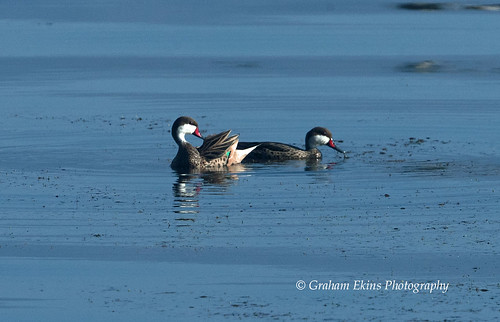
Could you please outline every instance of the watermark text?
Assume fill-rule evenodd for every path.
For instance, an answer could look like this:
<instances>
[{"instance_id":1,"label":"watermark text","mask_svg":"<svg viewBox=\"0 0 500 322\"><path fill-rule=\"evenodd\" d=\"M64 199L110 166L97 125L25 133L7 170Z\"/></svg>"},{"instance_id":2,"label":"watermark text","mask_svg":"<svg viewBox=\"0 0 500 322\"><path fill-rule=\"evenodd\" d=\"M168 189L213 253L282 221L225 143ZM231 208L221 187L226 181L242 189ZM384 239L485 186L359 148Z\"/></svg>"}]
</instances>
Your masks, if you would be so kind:
<instances>
[{"instance_id":1,"label":"watermark text","mask_svg":"<svg viewBox=\"0 0 500 322\"><path fill-rule=\"evenodd\" d=\"M309 281L299 280L296 283L296 288L301 291L306 289L312 291L407 291L417 294L415 293L425 292L431 294L435 292L447 293L450 283L443 282L439 280L423 282L415 282L403 280L387 280L379 282L379 281L376 282L368 280L355 280L347 282L341 282L329 280L327 281L321 281L314 279Z\"/></svg>"}]
</instances>

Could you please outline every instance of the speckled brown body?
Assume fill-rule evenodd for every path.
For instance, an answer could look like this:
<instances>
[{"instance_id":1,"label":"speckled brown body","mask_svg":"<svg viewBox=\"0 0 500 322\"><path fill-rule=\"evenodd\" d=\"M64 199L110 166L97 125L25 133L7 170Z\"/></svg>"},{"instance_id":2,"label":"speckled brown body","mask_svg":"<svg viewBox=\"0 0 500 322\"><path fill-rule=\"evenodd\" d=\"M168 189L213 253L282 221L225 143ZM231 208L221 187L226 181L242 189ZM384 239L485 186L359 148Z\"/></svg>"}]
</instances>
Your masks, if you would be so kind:
<instances>
[{"instance_id":1,"label":"speckled brown body","mask_svg":"<svg viewBox=\"0 0 500 322\"><path fill-rule=\"evenodd\" d=\"M188 170L192 169L199 168L201 164L201 158L198 153L197 149L190 144L182 143L179 147L176 155L171 164L171 168L178 170Z\"/></svg>"},{"instance_id":2,"label":"speckled brown body","mask_svg":"<svg viewBox=\"0 0 500 322\"><path fill-rule=\"evenodd\" d=\"M309 150L305 150L286 144L275 142L240 142L237 148L243 148L258 145L249 155L247 155L244 161L249 162L275 161L296 160L320 160L322 156L321 152L316 147Z\"/></svg>"},{"instance_id":3,"label":"speckled brown body","mask_svg":"<svg viewBox=\"0 0 500 322\"><path fill-rule=\"evenodd\" d=\"M199 152L197 148L188 143L183 143L185 144L180 145L177 154L171 163L171 167L176 170L185 170L189 171L194 170L216 170L221 169L227 165L228 161L228 156L226 155L211 160L207 160L202 157Z\"/></svg>"},{"instance_id":4,"label":"speckled brown body","mask_svg":"<svg viewBox=\"0 0 500 322\"><path fill-rule=\"evenodd\" d=\"M229 152L232 146L238 144L238 134L228 138L230 130L219 134L207 137L201 147L197 148L186 142L180 142L177 154L171 164L171 168L178 170L216 170L224 168L228 164L229 156Z\"/></svg>"}]
</instances>

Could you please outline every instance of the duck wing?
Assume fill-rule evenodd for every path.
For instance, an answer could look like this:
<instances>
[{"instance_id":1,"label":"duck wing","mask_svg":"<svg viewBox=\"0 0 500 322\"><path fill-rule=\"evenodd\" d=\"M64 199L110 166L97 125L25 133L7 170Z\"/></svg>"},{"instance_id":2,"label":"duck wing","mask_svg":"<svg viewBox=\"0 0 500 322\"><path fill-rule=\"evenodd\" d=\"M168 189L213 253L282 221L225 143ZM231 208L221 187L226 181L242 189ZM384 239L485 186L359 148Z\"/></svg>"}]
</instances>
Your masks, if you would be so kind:
<instances>
[{"instance_id":1,"label":"duck wing","mask_svg":"<svg viewBox=\"0 0 500 322\"><path fill-rule=\"evenodd\" d=\"M204 139L202 146L198 147L198 151L202 157L208 161L219 158L225 155L229 151L232 146L237 144L238 140L238 135L236 135L229 137L230 130L217 134L208 136Z\"/></svg>"}]
</instances>

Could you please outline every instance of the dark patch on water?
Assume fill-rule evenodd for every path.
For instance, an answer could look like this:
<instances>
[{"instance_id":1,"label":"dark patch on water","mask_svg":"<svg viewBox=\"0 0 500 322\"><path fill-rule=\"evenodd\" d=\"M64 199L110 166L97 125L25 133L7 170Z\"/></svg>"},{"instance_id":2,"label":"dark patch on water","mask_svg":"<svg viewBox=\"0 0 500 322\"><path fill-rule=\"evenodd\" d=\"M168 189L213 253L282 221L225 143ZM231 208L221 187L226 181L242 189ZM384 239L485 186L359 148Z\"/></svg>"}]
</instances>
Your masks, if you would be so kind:
<instances>
[{"instance_id":1,"label":"dark patch on water","mask_svg":"<svg viewBox=\"0 0 500 322\"><path fill-rule=\"evenodd\" d=\"M447 4L439 3L426 3L416 2L412 2L410 3L406 3L400 4L399 3L398 8L407 10L426 11L432 11L443 10L447 8L448 6Z\"/></svg>"},{"instance_id":2,"label":"dark patch on water","mask_svg":"<svg viewBox=\"0 0 500 322\"><path fill-rule=\"evenodd\" d=\"M410 2L397 5L397 6L400 9L415 11L429 11L454 10L465 10L488 11L500 11L500 4L489 4L467 5L463 5L459 3L455 3L451 2L447 3L427 2Z\"/></svg>"}]
</instances>

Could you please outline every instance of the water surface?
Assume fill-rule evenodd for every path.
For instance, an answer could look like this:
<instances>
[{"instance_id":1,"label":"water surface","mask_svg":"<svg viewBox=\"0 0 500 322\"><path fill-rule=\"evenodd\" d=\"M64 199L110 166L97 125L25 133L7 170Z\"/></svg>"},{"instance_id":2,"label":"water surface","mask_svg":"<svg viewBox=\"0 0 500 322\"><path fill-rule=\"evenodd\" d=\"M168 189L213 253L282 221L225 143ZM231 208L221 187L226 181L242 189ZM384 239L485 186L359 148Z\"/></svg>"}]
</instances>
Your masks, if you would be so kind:
<instances>
[{"instance_id":1,"label":"water surface","mask_svg":"<svg viewBox=\"0 0 500 322\"><path fill-rule=\"evenodd\" d=\"M9 1L1 5L0 96L0 194L2 274L0 296L2 315L14 320L30 320L35 315L45 320L79 319L136 320L147 316L152 319L241 319L316 320L360 316L367 319L428 319L489 320L498 315L498 199L500 162L498 141L500 48L497 40L498 13L465 9L460 1L439 11L402 10L395 1L373 3L281 1L219 1L209 6L202 2L76 2L69 6L57 0L29 6ZM273 140L303 146L305 133L316 125L328 127L349 159L325 147L320 163L297 161L274 164L244 164L220 173L183 175L168 168L177 149L169 131L174 120L182 114L196 118L204 135L232 128L244 141ZM446 293L395 291L297 291L296 281L352 282L358 280L381 282L392 280L416 282L443 281L451 285Z\"/></svg>"}]
</instances>

